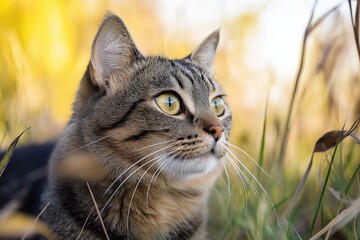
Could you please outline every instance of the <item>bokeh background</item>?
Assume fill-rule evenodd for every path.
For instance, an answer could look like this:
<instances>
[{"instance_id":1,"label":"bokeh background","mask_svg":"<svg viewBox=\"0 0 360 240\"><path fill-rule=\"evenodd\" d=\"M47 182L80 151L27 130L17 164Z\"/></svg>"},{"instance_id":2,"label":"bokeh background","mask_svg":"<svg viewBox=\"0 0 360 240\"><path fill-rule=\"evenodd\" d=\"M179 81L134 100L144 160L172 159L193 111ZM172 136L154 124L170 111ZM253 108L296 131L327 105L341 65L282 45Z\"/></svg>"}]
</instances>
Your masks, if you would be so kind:
<instances>
[{"instance_id":1,"label":"bokeh background","mask_svg":"<svg viewBox=\"0 0 360 240\"><path fill-rule=\"evenodd\" d=\"M295 79L299 65L303 36L314 2L307 0L282 1L278 0L209 0L156 0L152 1L140 0L76 0L0 0L0 148L4 150L23 129L32 127L23 137L20 144L40 143L56 139L69 119L77 87L89 60L91 43L101 20L108 10L116 13L124 20L140 50L145 54L164 54L172 59L186 56L203 38L216 29L221 28L221 38L215 63L215 76L224 88L233 111L233 121L232 142L257 159L264 138L264 169L271 172L278 155ZM347 1L321 0L316 7L314 21L337 4L344 3L316 28L308 38L304 68L290 123L289 142L282 170L293 177L288 181L282 180L286 192L292 193L305 170L317 139L330 130L341 130L346 122L347 129L360 113L360 88L359 65ZM354 158L344 171L344 177L349 176L359 160L359 149L348 143L350 149ZM282 198L278 191L273 197L273 202ZM266 136L262 132L266 115ZM292 187L286 190L287 181Z\"/></svg>"}]
</instances>

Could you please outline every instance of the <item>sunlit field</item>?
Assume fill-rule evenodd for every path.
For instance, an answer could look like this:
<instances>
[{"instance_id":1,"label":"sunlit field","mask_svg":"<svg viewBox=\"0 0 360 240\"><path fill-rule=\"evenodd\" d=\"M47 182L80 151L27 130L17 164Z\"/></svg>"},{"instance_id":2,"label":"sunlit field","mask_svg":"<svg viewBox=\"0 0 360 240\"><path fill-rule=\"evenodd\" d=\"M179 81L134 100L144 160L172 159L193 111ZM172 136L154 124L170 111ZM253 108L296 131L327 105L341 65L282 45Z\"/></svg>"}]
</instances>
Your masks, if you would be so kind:
<instances>
[{"instance_id":1,"label":"sunlit field","mask_svg":"<svg viewBox=\"0 0 360 240\"><path fill-rule=\"evenodd\" d=\"M76 1L54 0L0 0L0 150L6 150L14 139L24 130L30 127L21 137L17 146L56 140L69 119L76 90L89 61L92 40L101 21L107 11L114 12L124 20L140 50L147 55L161 54L171 58L181 58L189 54L194 47L211 32L220 28L220 41L215 63L215 78L222 84L233 112L232 142L231 157L222 176L218 180L209 200L209 222L208 227L211 239L311 239L359 239L360 235L360 135L360 62L358 1L300 1L220 1L160 0L154 1L136 0L114 1L86 0ZM0 209L0 239L10 231L21 238L31 228L36 232L44 233L46 227L35 216L28 218L18 213L5 213Z\"/></svg>"}]
</instances>

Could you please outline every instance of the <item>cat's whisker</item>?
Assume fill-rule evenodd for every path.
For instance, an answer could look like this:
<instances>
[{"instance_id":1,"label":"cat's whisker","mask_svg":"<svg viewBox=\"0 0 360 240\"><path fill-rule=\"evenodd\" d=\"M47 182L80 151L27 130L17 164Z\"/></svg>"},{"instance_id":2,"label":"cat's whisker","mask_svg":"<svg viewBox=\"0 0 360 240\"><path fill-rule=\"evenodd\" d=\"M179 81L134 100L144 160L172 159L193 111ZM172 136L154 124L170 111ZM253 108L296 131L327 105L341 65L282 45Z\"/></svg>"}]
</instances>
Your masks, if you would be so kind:
<instances>
[{"instance_id":1,"label":"cat's whisker","mask_svg":"<svg viewBox=\"0 0 360 240\"><path fill-rule=\"evenodd\" d=\"M268 194L263 186L260 182L251 172L241 161L234 153L230 148L227 149L228 151L234 158L248 173L255 181L257 184L266 195L268 196Z\"/></svg>"},{"instance_id":2,"label":"cat's whisker","mask_svg":"<svg viewBox=\"0 0 360 240\"><path fill-rule=\"evenodd\" d=\"M123 185L129 178L144 166L159 158L169 155L169 153L165 153L165 154L160 155L146 162L136 169L123 180L120 184L115 190L110 197L101 210L100 213L102 213L107 206L111 201L112 199Z\"/></svg>"},{"instance_id":3,"label":"cat's whisker","mask_svg":"<svg viewBox=\"0 0 360 240\"><path fill-rule=\"evenodd\" d=\"M272 201L269 195L263 186L259 181L246 167L238 158L228 147L227 149L228 151L237 161L249 174L255 181L257 184L261 189L264 193L266 197L269 201L276 216L276 218L279 225L280 223L278 217L278 215L273 202Z\"/></svg>"},{"instance_id":4,"label":"cat's whisker","mask_svg":"<svg viewBox=\"0 0 360 240\"><path fill-rule=\"evenodd\" d=\"M148 206L148 198L150 190L152 184L160 173L166 166L170 161L172 161L175 157L181 153L181 150L184 147L180 147L174 151L174 153L179 150L180 150L178 153L177 153L160 165L153 175L149 183L146 198L146 205ZM159 170L160 168L160 172Z\"/></svg>"},{"instance_id":5,"label":"cat's whisker","mask_svg":"<svg viewBox=\"0 0 360 240\"><path fill-rule=\"evenodd\" d=\"M251 178L255 180L256 183L265 194L267 194L267 193L262 185L257 179L250 171L237 157L229 148L228 151L232 156L228 156L233 160L235 165L239 168L239 166L235 163L237 162L242 166L251 177ZM247 179L249 184L251 184L253 190L257 188L252 184L251 180L247 177L245 178ZM259 194L258 193L257 198L259 198ZM256 189L257 193L259 192ZM245 172L244 175L245 176L246 176Z\"/></svg>"},{"instance_id":6,"label":"cat's whisker","mask_svg":"<svg viewBox=\"0 0 360 240\"><path fill-rule=\"evenodd\" d=\"M83 149L91 145L99 142L111 136L109 135L111 134L109 134L105 136L93 141L82 146L73 150L60 155L55 159L59 159L71 154L78 151Z\"/></svg>"},{"instance_id":7,"label":"cat's whisker","mask_svg":"<svg viewBox=\"0 0 360 240\"><path fill-rule=\"evenodd\" d=\"M141 176L137 183L133 192L131 196L129 205L127 215L127 223L126 225L127 229L127 233L129 233L129 221L131 208L132 202L134 198L136 191L137 190L139 185L140 185L141 181L147 172L156 164L166 157L174 153L176 151L175 149L172 153L168 154L167 155L162 157L158 159L147 168Z\"/></svg>"},{"instance_id":8,"label":"cat's whisker","mask_svg":"<svg viewBox=\"0 0 360 240\"><path fill-rule=\"evenodd\" d=\"M172 161L173 158L169 158L169 159L162 163L157 169L150 180L147 191L146 196L146 204L147 208L149 206L148 202L149 198L150 188L152 184L154 177L159 170L163 165L165 166L171 161Z\"/></svg>"},{"instance_id":9,"label":"cat's whisker","mask_svg":"<svg viewBox=\"0 0 360 240\"><path fill-rule=\"evenodd\" d=\"M105 194L109 191L118 180L127 172L132 168L142 161L151 156L159 152L163 151L172 147L174 145L169 145L161 149L155 151L147 155L136 161L136 162L131 165L114 180L111 184L106 190L104 193Z\"/></svg>"},{"instance_id":10,"label":"cat's whisker","mask_svg":"<svg viewBox=\"0 0 360 240\"><path fill-rule=\"evenodd\" d=\"M225 157L228 161L225 162L226 165L226 163L230 163L230 164L233 168L237 174L237 175L239 178L241 182L241 184L244 190L245 198L245 208L247 211L248 201L248 190L244 182L245 180L242 175L239 174L237 169L236 166L236 165L233 161L229 160L229 157L227 153L225 156ZM240 169L241 173L243 172Z\"/></svg>"},{"instance_id":11,"label":"cat's whisker","mask_svg":"<svg viewBox=\"0 0 360 240\"><path fill-rule=\"evenodd\" d=\"M250 180L246 175L239 167L232 158L228 155L226 155L226 157L231 164L234 168L235 170L238 174L241 180L242 178L249 186L253 192L256 198L259 199L259 194L257 190ZM244 182L242 181L243 186L246 193L246 188Z\"/></svg>"},{"instance_id":12,"label":"cat's whisker","mask_svg":"<svg viewBox=\"0 0 360 240\"><path fill-rule=\"evenodd\" d=\"M223 161L223 157L221 160L220 158L220 161L223 166L226 176L227 183L228 197L227 202L227 206L226 208L228 212L228 209L230 202L231 191L230 180L226 165Z\"/></svg>"},{"instance_id":13,"label":"cat's whisker","mask_svg":"<svg viewBox=\"0 0 360 240\"><path fill-rule=\"evenodd\" d=\"M91 210L88 215L84 222L80 231L76 239L75 240L81 239L80 238L81 234L82 234L89 219L94 209L94 207L92 207Z\"/></svg>"},{"instance_id":14,"label":"cat's whisker","mask_svg":"<svg viewBox=\"0 0 360 240\"><path fill-rule=\"evenodd\" d=\"M255 159L250 156L247 152L235 145L229 142L229 145L234 148L241 152L251 160L252 160L257 167L268 177L272 180L274 180L274 178L270 175L259 165ZM283 189L283 185L280 182L276 181L276 183L278 183Z\"/></svg>"},{"instance_id":15,"label":"cat's whisker","mask_svg":"<svg viewBox=\"0 0 360 240\"><path fill-rule=\"evenodd\" d=\"M182 154L181 156L182 150L184 148L183 146L178 148L174 151L179 151L179 152L175 154L170 158L173 159L176 157L178 158L175 160L174 165L176 165L176 162L177 160L182 158ZM164 164L158 173L156 174L154 179L152 180L155 181L156 179L159 175L161 171L165 168L167 164ZM180 157L177 157L178 155ZM183 163L184 165L184 160Z\"/></svg>"}]
</instances>

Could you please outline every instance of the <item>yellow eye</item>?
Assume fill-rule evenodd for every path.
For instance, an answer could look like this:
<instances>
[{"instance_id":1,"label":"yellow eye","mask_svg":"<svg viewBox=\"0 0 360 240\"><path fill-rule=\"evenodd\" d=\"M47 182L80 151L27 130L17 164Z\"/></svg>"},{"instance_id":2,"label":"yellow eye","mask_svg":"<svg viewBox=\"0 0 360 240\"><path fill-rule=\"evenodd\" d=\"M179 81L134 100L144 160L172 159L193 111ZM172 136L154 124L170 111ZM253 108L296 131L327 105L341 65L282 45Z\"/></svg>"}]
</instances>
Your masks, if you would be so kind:
<instances>
[{"instance_id":1,"label":"yellow eye","mask_svg":"<svg viewBox=\"0 0 360 240\"><path fill-rule=\"evenodd\" d=\"M223 115L225 111L225 107L223 99L221 97L217 97L212 100L210 106L211 104L211 108L214 113L218 116L219 116Z\"/></svg>"},{"instance_id":2,"label":"yellow eye","mask_svg":"<svg viewBox=\"0 0 360 240\"><path fill-rule=\"evenodd\" d=\"M172 115L176 115L180 113L181 106L180 105L180 100L175 95L167 93L155 97L155 100L159 108L166 113Z\"/></svg>"}]
</instances>

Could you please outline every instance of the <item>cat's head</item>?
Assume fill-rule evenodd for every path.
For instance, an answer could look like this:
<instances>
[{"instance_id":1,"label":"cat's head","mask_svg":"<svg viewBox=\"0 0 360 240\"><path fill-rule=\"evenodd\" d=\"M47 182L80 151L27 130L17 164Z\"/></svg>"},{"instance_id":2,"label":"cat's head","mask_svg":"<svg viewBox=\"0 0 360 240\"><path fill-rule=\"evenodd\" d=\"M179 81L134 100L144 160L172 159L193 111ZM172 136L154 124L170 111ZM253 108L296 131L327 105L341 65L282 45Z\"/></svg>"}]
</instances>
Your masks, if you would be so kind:
<instances>
[{"instance_id":1,"label":"cat's head","mask_svg":"<svg viewBox=\"0 0 360 240\"><path fill-rule=\"evenodd\" d=\"M173 60L160 56L144 56L136 47L126 27L120 18L114 15L108 15L103 21L93 42L90 62L87 70L82 80L74 106L73 124L77 124L85 144L104 138L104 139L88 146L88 149L103 161L105 166L115 171L119 167L134 165L135 170L138 166L146 170L161 169L166 176L180 178L197 174L205 174L221 166L220 159L224 157L231 127L231 111L224 98L224 92L212 76L212 66L219 38L219 32L215 31L206 38L189 56L182 59Z\"/></svg>"}]
</instances>

